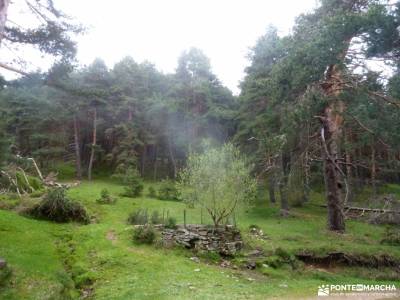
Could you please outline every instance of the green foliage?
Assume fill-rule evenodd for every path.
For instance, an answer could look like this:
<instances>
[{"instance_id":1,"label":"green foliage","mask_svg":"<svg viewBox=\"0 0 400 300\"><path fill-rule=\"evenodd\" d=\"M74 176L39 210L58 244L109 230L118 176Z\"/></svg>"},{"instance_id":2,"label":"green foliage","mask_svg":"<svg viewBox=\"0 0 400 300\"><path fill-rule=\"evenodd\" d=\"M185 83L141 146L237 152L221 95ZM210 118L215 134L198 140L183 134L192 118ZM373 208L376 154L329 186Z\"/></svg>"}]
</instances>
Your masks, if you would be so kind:
<instances>
[{"instance_id":1,"label":"green foliage","mask_svg":"<svg viewBox=\"0 0 400 300\"><path fill-rule=\"evenodd\" d=\"M57 178L61 180L69 180L75 177L76 173L75 166L71 165L73 164L62 163L57 163L53 168L52 166L51 171L55 172L57 174Z\"/></svg>"},{"instance_id":2,"label":"green foliage","mask_svg":"<svg viewBox=\"0 0 400 300\"><path fill-rule=\"evenodd\" d=\"M149 186L148 189L148 197L152 198L156 198L157 197L157 193L154 187L153 186Z\"/></svg>"},{"instance_id":3,"label":"green foliage","mask_svg":"<svg viewBox=\"0 0 400 300\"><path fill-rule=\"evenodd\" d=\"M291 254L287 251L279 247L275 250L275 251L274 255L269 256L265 261L266 264L276 269L280 268L284 266L288 266L293 269L298 269L301 265L301 263L297 260L293 254Z\"/></svg>"},{"instance_id":4,"label":"green foliage","mask_svg":"<svg viewBox=\"0 0 400 300\"><path fill-rule=\"evenodd\" d=\"M136 225L142 225L147 224L149 220L148 215L148 210L138 209L130 213L130 214L127 221L129 223L127 224Z\"/></svg>"},{"instance_id":5,"label":"green foliage","mask_svg":"<svg viewBox=\"0 0 400 300\"><path fill-rule=\"evenodd\" d=\"M4 287L11 276L12 274L12 270L8 265L0 269L0 287Z\"/></svg>"},{"instance_id":6,"label":"green foliage","mask_svg":"<svg viewBox=\"0 0 400 300\"><path fill-rule=\"evenodd\" d=\"M0 196L0 209L4 209L9 210L14 208L20 203L20 199L17 197L13 196L9 194L3 194L1 195Z\"/></svg>"},{"instance_id":7,"label":"green foliage","mask_svg":"<svg viewBox=\"0 0 400 300\"><path fill-rule=\"evenodd\" d=\"M159 213L158 210L154 210L152 213L151 218L151 223L154 224L158 224L162 223L162 218L161 218Z\"/></svg>"},{"instance_id":8,"label":"green foliage","mask_svg":"<svg viewBox=\"0 0 400 300\"><path fill-rule=\"evenodd\" d=\"M135 227L133 233L133 239L136 243L143 244L151 244L155 241L156 237L156 232L153 226L149 224L145 224L147 225L139 226Z\"/></svg>"},{"instance_id":9,"label":"green foliage","mask_svg":"<svg viewBox=\"0 0 400 300\"><path fill-rule=\"evenodd\" d=\"M42 189L41 190L37 190L33 191L30 195L30 197L34 198L38 198L42 196L46 191L47 190Z\"/></svg>"},{"instance_id":10,"label":"green foliage","mask_svg":"<svg viewBox=\"0 0 400 300\"><path fill-rule=\"evenodd\" d=\"M133 198L141 196L144 186L142 180L139 178L134 178L136 179L132 179L129 185L130 186L128 186L124 188L124 192L120 195L127 197L129 197Z\"/></svg>"},{"instance_id":11,"label":"green foliage","mask_svg":"<svg viewBox=\"0 0 400 300\"><path fill-rule=\"evenodd\" d=\"M177 222L176 218L172 217L168 217L164 225L167 228L171 229L175 229L177 226L176 227Z\"/></svg>"},{"instance_id":12,"label":"green foliage","mask_svg":"<svg viewBox=\"0 0 400 300\"><path fill-rule=\"evenodd\" d=\"M28 193L31 193L37 190L39 190L43 189L43 184L41 180L39 178L25 174L28 181L28 184L27 182L25 178L25 177L21 171L16 171L15 174L17 184L20 191L24 191Z\"/></svg>"},{"instance_id":13,"label":"green foliage","mask_svg":"<svg viewBox=\"0 0 400 300\"><path fill-rule=\"evenodd\" d=\"M28 175L28 179L29 183L31 186L35 191L40 190L42 190L44 186L43 187L43 183L40 179L40 178Z\"/></svg>"},{"instance_id":14,"label":"green foliage","mask_svg":"<svg viewBox=\"0 0 400 300\"><path fill-rule=\"evenodd\" d=\"M383 237L381 241L382 244L384 244L396 246L400 246L400 231L399 229L395 227L387 226L383 235Z\"/></svg>"},{"instance_id":15,"label":"green foliage","mask_svg":"<svg viewBox=\"0 0 400 300\"><path fill-rule=\"evenodd\" d=\"M116 199L111 196L109 191L107 190L109 189L102 189L100 194L100 198L96 199L96 202L100 204L114 204L116 203Z\"/></svg>"},{"instance_id":16,"label":"green foliage","mask_svg":"<svg viewBox=\"0 0 400 300\"><path fill-rule=\"evenodd\" d=\"M120 195L127 197L131 197L133 198L138 197L141 195L144 188L143 182L138 173L137 170L136 170L132 168L128 168L126 171L120 170L112 176L114 178L118 180L124 184L127 185L124 189L124 192Z\"/></svg>"},{"instance_id":17,"label":"green foliage","mask_svg":"<svg viewBox=\"0 0 400 300\"><path fill-rule=\"evenodd\" d=\"M175 201L179 200L179 194L178 190L175 185L175 183L169 180L162 180L159 186L158 191L158 198L161 200L166 200Z\"/></svg>"},{"instance_id":18,"label":"green foliage","mask_svg":"<svg viewBox=\"0 0 400 300\"><path fill-rule=\"evenodd\" d=\"M190 155L187 166L180 174L180 182L178 186L179 191L186 203L191 204L197 204L205 208L210 215L215 226L225 222L239 207L247 205L251 202L250 196L256 194L256 182L250 175L251 168L240 154L238 150L231 144L226 144L219 148L207 148L204 153Z\"/></svg>"},{"instance_id":19,"label":"green foliage","mask_svg":"<svg viewBox=\"0 0 400 300\"><path fill-rule=\"evenodd\" d=\"M48 191L41 202L36 205L27 211L28 214L36 218L45 219L52 221L59 222L67 222L74 221L86 224L89 223L90 219L88 214L86 210L82 205L77 202L71 200L67 197L65 193L65 189L61 188L55 188Z\"/></svg>"}]
</instances>

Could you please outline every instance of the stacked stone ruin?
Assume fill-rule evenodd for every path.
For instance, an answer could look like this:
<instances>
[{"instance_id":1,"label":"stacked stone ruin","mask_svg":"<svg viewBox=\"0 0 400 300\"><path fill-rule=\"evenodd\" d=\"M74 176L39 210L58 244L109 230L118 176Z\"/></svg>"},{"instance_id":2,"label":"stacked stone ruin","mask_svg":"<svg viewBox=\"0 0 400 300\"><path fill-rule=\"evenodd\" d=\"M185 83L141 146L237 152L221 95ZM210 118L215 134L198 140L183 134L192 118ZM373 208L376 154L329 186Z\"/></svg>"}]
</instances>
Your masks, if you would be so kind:
<instances>
[{"instance_id":1,"label":"stacked stone ruin","mask_svg":"<svg viewBox=\"0 0 400 300\"><path fill-rule=\"evenodd\" d=\"M239 230L232 226L231 225L223 226L216 228L212 226L193 224L187 224L186 226L178 225L176 229L160 228L162 235L162 241L165 246L170 246L176 244L181 245L187 248L202 251L207 251L216 252L222 255L231 256L236 254L243 246L243 242Z\"/></svg>"}]
</instances>

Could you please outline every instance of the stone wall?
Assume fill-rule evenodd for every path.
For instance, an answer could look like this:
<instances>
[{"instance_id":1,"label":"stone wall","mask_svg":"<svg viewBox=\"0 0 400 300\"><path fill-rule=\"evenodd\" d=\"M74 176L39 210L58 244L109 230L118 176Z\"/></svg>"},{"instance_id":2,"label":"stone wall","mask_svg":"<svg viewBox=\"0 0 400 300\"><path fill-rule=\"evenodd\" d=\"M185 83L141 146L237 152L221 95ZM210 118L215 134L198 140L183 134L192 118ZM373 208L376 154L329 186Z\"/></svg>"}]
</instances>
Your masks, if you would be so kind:
<instances>
[{"instance_id":1,"label":"stone wall","mask_svg":"<svg viewBox=\"0 0 400 300\"><path fill-rule=\"evenodd\" d=\"M235 254L242 248L243 244L239 230L235 228L231 225L223 226L216 228L212 226L193 224L187 224L186 226L178 225L176 229L160 228L162 235L162 241L165 246L170 246L174 244L184 245L186 248L204 251L211 251L220 253L222 255L226 255L230 256Z\"/></svg>"}]
</instances>

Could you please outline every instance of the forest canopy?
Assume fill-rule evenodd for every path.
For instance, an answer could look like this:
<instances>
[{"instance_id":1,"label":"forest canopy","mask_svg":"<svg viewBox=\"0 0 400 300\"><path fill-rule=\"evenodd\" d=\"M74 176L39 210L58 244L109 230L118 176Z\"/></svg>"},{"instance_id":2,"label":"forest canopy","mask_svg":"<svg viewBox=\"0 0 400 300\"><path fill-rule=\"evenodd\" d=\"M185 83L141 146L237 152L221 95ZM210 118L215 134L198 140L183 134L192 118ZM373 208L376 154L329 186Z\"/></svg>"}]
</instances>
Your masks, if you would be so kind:
<instances>
[{"instance_id":1,"label":"forest canopy","mask_svg":"<svg viewBox=\"0 0 400 300\"><path fill-rule=\"evenodd\" d=\"M185 167L189 153L199 151L203 138L211 139L216 146L231 141L255 163L252 172L260 184L268 183L270 200L275 201L275 191L279 189L282 214L287 214L291 203L307 203L311 191L324 187L327 197L329 228L338 231L345 230L343 209L363 187L371 187L375 194L381 185L399 180L399 49L399 4L385 1L337 0L321 2L314 11L299 16L291 33L285 36L279 35L276 28L270 26L250 51L250 65L246 68L240 95L233 96L212 71L209 58L199 49L193 47L181 53L175 73L169 74L162 73L150 62L137 62L133 57L124 57L110 69L100 57L87 66L77 68L72 62L74 44L64 34L67 30L76 32L78 28L46 19L46 24L58 24L60 37L47 36L51 41L45 38L27 39L26 34L5 26L5 38L10 42L39 42L43 51L56 55L66 53L48 72L31 74L12 81L3 80L0 93L1 123L1 162L3 166L10 165L15 155L35 158L42 169L92 179L93 174L112 174L124 168L135 168L144 179L176 178L179 171ZM384 71L378 73L370 67L377 61L385 64ZM47 13L60 17L50 6ZM42 29L28 33L38 37ZM42 28L51 31L50 27Z\"/></svg>"}]
</instances>

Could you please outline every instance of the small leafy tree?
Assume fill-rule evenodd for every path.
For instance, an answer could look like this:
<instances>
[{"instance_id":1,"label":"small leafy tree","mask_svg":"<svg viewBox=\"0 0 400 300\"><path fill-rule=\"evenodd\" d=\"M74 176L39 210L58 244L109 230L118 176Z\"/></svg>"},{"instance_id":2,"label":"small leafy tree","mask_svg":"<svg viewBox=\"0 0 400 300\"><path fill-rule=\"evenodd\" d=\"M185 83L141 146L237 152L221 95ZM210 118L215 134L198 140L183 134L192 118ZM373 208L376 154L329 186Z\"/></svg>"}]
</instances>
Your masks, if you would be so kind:
<instances>
[{"instance_id":1,"label":"small leafy tree","mask_svg":"<svg viewBox=\"0 0 400 300\"><path fill-rule=\"evenodd\" d=\"M179 193L175 185L175 183L168 180L162 180L162 181L158 190L158 198L161 200L179 200Z\"/></svg>"},{"instance_id":2,"label":"small leafy tree","mask_svg":"<svg viewBox=\"0 0 400 300\"><path fill-rule=\"evenodd\" d=\"M201 154L191 154L188 159L187 166L180 174L180 181L178 184L178 188L183 199L188 203L194 205L198 204L206 210L211 217L216 227L226 221L234 212L239 206L248 204L251 198L255 196L256 188L256 182L250 175L250 167L237 149L231 144L226 144L219 148L212 148L206 147L206 151Z\"/></svg>"},{"instance_id":3,"label":"small leafy tree","mask_svg":"<svg viewBox=\"0 0 400 300\"><path fill-rule=\"evenodd\" d=\"M111 196L109 191L105 188L103 189L102 189L100 194L100 198L96 199L96 202L100 204L115 204L116 200L116 199Z\"/></svg>"},{"instance_id":4,"label":"small leafy tree","mask_svg":"<svg viewBox=\"0 0 400 300\"><path fill-rule=\"evenodd\" d=\"M142 193L144 187L143 182L138 173L136 169L130 167L125 170L122 169L122 164L111 177L121 182L126 185L128 185L124 188L124 192L120 195L122 196L135 198L133 197L139 197Z\"/></svg>"}]
</instances>

